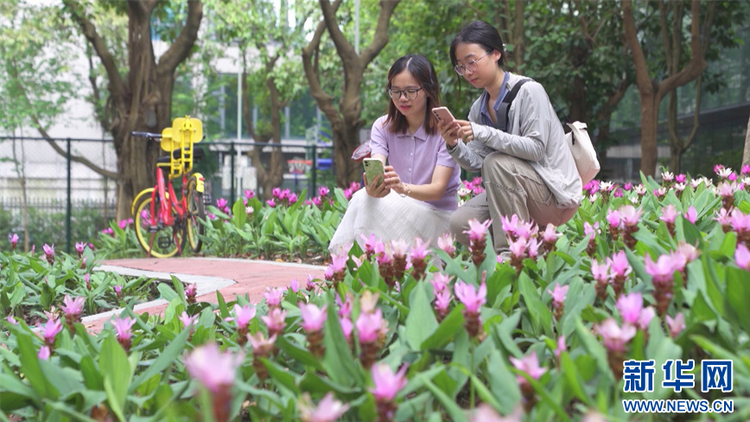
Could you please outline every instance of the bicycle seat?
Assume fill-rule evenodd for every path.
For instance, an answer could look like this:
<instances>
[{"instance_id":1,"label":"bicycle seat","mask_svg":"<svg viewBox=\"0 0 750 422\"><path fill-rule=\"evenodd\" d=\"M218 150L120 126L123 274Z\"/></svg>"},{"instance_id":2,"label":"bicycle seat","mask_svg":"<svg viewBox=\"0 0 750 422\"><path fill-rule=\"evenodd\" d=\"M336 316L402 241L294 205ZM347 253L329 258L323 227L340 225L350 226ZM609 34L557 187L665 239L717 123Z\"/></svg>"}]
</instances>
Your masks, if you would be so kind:
<instances>
[{"instance_id":1,"label":"bicycle seat","mask_svg":"<svg viewBox=\"0 0 750 422\"><path fill-rule=\"evenodd\" d=\"M199 160L203 158L205 154L203 148L199 147L194 147L193 150L193 161L195 161ZM176 149L172 151L172 157L175 159L180 159L182 156L182 149ZM165 157L167 158L167 162L169 161L169 157Z\"/></svg>"}]
</instances>

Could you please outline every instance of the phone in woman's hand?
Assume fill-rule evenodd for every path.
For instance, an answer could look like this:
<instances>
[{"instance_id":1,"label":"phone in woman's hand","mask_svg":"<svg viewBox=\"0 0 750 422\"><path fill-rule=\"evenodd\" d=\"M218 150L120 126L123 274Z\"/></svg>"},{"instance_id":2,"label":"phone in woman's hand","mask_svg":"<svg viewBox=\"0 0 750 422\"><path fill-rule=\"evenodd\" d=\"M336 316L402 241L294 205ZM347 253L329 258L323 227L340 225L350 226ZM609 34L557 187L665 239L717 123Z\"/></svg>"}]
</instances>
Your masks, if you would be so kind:
<instances>
[{"instance_id":1,"label":"phone in woman's hand","mask_svg":"<svg viewBox=\"0 0 750 422\"><path fill-rule=\"evenodd\" d=\"M432 109L432 111L436 118L442 122L449 124L452 123L455 119L451 112L445 107L437 107Z\"/></svg>"},{"instance_id":2,"label":"phone in woman's hand","mask_svg":"<svg viewBox=\"0 0 750 422\"><path fill-rule=\"evenodd\" d=\"M375 179L376 176L381 175L381 177L376 186L379 187L383 183L384 179L384 168L383 163L380 159L374 158L365 158L363 161L365 172L365 182L369 185L371 181Z\"/></svg>"}]
</instances>

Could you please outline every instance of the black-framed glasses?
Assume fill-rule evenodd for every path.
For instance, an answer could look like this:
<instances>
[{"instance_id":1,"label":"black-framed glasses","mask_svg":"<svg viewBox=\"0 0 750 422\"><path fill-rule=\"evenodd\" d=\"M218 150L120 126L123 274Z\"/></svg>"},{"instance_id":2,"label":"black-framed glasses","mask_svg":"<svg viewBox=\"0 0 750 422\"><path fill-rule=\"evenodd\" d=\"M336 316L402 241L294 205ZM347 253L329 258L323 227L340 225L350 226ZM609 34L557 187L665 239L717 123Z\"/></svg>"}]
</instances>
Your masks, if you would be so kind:
<instances>
[{"instance_id":1,"label":"black-framed glasses","mask_svg":"<svg viewBox=\"0 0 750 422\"><path fill-rule=\"evenodd\" d=\"M387 91L389 96L394 100L399 100L403 94L408 100L413 100L417 98L419 91L423 89L421 88L411 88L403 90L389 89Z\"/></svg>"},{"instance_id":2,"label":"black-framed glasses","mask_svg":"<svg viewBox=\"0 0 750 422\"><path fill-rule=\"evenodd\" d=\"M489 54L489 51L482 56L463 65L458 65L454 66L454 70L457 74L462 75L468 70L472 72L476 71L478 67L477 63L483 58Z\"/></svg>"}]
</instances>

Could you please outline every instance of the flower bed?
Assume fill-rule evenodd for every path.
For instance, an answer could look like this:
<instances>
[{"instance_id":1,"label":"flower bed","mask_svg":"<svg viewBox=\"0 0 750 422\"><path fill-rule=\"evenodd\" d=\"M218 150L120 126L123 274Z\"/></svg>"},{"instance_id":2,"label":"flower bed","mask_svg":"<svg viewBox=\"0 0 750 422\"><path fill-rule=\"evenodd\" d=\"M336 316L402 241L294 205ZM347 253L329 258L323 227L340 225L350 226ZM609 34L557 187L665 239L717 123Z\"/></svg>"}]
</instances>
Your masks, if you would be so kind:
<instances>
[{"instance_id":1,"label":"flower bed","mask_svg":"<svg viewBox=\"0 0 750 422\"><path fill-rule=\"evenodd\" d=\"M289 289L270 289L261 303L190 303L178 285L164 317L134 315L127 311L96 337L77 324L58 330L54 321L43 339L22 323L3 322L0 338L0 411L31 419L46 419L53 415L77 419L162 420L287 420L324 421L499 420L500 413L514 420L628 420L623 401L633 399L732 400L733 414L712 414L715 419L742 420L750 417L749 307L744 303L750 295L750 200L744 185L731 181L731 170L715 188L707 179L657 182L650 179L631 189L603 183L586 186L590 195L574 218L563 226L538 228L512 217L501 222L512 241L509 261L501 263L486 239L486 225L472 223L470 249L456 249L451 239L441 239L439 249L427 250L420 241L383 244L372 237L361 251L356 244L345 256L333 256L324 280L290 280ZM732 364L732 381L703 374L718 361ZM252 211L252 218L280 218L263 206ZM640 416L652 420L673 420L676 415L655 413ZM639 380L651 378L653 391L640 392ZM215 213L226 230L230 219Z\"/></svg>"}]
</instances>

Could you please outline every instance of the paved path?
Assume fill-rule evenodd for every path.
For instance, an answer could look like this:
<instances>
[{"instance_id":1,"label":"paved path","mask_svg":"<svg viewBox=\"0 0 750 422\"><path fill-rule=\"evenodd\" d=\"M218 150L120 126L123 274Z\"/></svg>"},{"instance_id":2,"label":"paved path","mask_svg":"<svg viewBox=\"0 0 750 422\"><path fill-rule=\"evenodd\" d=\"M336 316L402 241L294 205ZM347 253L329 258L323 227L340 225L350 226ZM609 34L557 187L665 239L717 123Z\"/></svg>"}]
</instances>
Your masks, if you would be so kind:
<instances>
[{"instance_id":1,"label":"paved path","mask_svg":"<svg viewBox=\"0 0 750 422\"><path fill-rule=\"evenodd\" d=\"M242 259L202 258L171 258L165 259L148 258L144 259L105 260L100 270L135 276L145 275L151 277L167 280L173 275L185 283L196 283L199 301L217 303L216 290L220 291L227 303L234 300L236 296L243 296L247 294L251 302L259 302L266 287L288 287L292 279L297 279L303 287L309 274L317 278L323 278L325 267L302 264L247 260ZM114 315L119 315L120 310L84 317L84 325L91 331L100 331L104 323ZM138 305L133 309L138 313L161 314L167 308L167 302L160 299L154 301Z\"/></svg>"}]
</instances>

